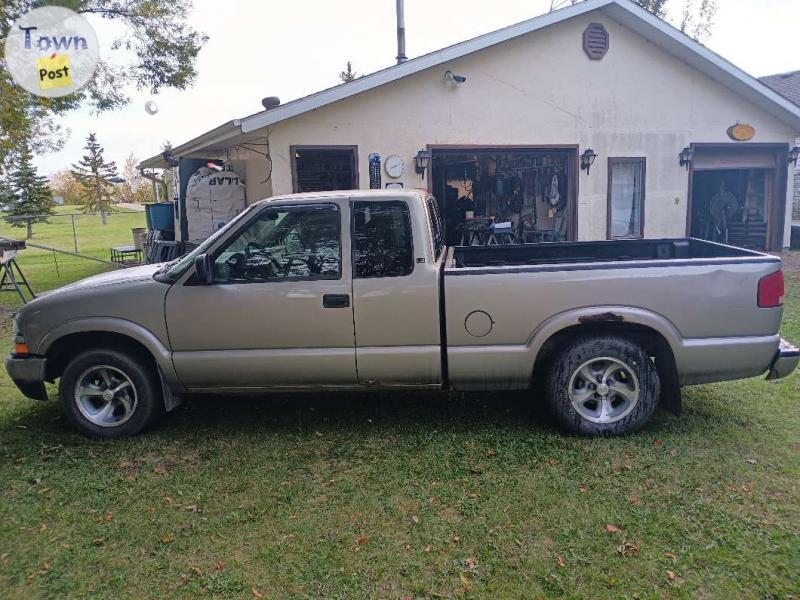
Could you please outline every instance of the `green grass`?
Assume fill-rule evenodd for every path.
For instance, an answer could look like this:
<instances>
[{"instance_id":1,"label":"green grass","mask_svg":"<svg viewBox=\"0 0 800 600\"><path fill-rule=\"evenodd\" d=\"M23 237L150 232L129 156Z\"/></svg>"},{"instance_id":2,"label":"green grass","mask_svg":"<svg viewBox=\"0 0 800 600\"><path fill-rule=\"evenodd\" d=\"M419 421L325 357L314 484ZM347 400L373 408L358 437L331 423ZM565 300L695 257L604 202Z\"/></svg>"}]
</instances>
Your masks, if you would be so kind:
<instances>
[{"instance_id":1,"label":"green grass","mask_svg":"<svg viewBox=\"0 0 800 600\"><path fill-rule=\"evenodd\" d=\"M685 389L685 415L679 419L660 411L642 433L622 439L590 440L564 435L528 408L531 399L515 395L315 395L244 399L224 398L191 400L154 431L130 440L94 442L71 431L55 404L24 400L4 375L0 376L0 597L266 597L396 598L481 597L796 598L800 582L800 376L769 383L759 379ZM800 273L791 276L783 335L800 341Z\"/></svg>"},{"instance_id":2,"label":"green grass","mask_svg":"<svg viewBox=\"0 0 800 600\"><path fill-rule=\"evenodd\" d=\"M55 255L51 252L30 247L20 253L18 262L35 293L55 288L79 279L115 268L110 265L76 257L60 254ZM133 245L131 229L135 227L145 227L145 212L120 212L109 213L106 225L102 225L100 216L77 214L75 218L75 228L79 253L110 260L110 246ZM78 206L59 206L49 223L33 224L34 235L30 242L69 251L75 251L70 213L81 213ZM0 236L24 240L26 233L25 228L13 227L3 219L0 219ZM18 306L22 303L15 294L6 293L0 300L7 305Z\"/></svg>"}]
</instances>

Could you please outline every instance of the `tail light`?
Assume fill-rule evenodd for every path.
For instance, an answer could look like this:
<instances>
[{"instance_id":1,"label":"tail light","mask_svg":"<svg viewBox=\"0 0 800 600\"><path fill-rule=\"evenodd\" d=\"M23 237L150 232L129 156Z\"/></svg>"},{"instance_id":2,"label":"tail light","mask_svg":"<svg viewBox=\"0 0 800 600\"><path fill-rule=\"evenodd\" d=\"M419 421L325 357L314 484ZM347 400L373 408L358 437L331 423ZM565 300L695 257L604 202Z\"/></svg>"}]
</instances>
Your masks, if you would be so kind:
<instances>
[{"instance_id":1,"label":"tail light","mask_svg":"<svg viewBox=\"0 0 800 600\"><path fill-rule=\"evenodd\" d=\"M784 279L782 269L775 272L760 279L758 285L758 306L761 308L771 308L783 306L784 294L785 294Z\"/></svg>"}]
</instances>

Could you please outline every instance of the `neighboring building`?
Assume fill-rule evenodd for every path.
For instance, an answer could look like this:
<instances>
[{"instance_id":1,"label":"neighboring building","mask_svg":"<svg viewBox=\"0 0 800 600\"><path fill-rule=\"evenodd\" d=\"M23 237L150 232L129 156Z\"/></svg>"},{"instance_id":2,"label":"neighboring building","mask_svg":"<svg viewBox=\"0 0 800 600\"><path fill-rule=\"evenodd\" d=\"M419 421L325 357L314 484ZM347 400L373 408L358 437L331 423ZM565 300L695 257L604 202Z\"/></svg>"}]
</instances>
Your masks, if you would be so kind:
<instances>
[{"instance_id":1,"label":"neighboring building","mask_svg":"<svg viewBox=\"0 0 800 600\"><path fill-rule=\"evenodd\" d=\"M773 75L760 78L760 81L768 86L792 102L796 105L800 106L800 70L791 72ZM800 221L800 161L798 161L793 174L793 206L792 217L794 221ZM800 147L800 136L796 141L796 145Z\"/></svg>"},{"instance_id":2,"label":"neighboring building","mask_svg":"<svg viewBox=\"0 0 800 600\"><path fill-rule=\"evenodd\" d=\"M790 223L787 154L800 132L800 107L629 0L588 0L399 64L327 90L229 122L173 149L173 156L180 159L181 194L190 174L210 159L226 161L245 179L247 202L295 191L401 186L425 187L438 198L451 242L463 237L467 212L511 222L519 239L529 242L558 239L598 240L613 237L677 237L690 235L775 250L788 245ZM157 155L142 162L141 168L169 168L164 157ZM598 156L588 172L580 166L592 152ZM414 166L433 155L423 174Z\"/></svg>"}]
</instances>

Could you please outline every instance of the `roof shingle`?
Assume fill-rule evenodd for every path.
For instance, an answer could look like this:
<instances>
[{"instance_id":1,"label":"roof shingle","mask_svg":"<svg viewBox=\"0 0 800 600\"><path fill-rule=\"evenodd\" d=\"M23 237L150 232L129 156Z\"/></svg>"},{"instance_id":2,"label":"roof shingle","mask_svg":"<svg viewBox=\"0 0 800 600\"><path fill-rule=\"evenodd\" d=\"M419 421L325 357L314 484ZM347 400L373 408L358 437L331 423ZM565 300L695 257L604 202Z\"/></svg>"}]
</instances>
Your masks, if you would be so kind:
<instances>
[{"instance_id":1,"label":"roof shingle","mask_svg":"<svg viewBox=\"0 0 800 600\"><path fill-rule=\"evenodd\" d=\"M795 104L800 106L800 70L791 72L766 76L759 78L760 81Z\"/></svg>"}]
</instances>

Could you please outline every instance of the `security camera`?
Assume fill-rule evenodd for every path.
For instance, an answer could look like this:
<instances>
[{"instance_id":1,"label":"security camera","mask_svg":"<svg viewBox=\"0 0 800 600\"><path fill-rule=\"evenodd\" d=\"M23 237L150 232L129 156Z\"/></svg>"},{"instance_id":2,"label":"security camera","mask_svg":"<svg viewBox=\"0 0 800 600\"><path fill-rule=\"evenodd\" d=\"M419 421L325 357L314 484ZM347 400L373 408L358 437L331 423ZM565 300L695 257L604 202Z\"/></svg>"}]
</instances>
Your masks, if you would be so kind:
<instances>
[{"instance_id":1,"label":"security camera","mask_svg":"<svg viewBox=\"0 0 800 600\"><path fill-rule=\"evenodd\" d=\"M449 69L445 74L445 80L451 82L458 84L464 83L466 81L466 77L462 76L456 74Z\"/></svg>"}]
</instances>

